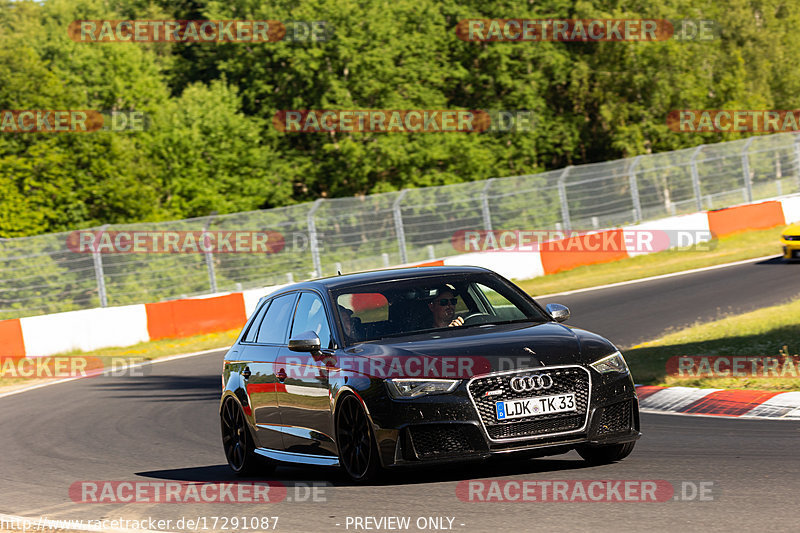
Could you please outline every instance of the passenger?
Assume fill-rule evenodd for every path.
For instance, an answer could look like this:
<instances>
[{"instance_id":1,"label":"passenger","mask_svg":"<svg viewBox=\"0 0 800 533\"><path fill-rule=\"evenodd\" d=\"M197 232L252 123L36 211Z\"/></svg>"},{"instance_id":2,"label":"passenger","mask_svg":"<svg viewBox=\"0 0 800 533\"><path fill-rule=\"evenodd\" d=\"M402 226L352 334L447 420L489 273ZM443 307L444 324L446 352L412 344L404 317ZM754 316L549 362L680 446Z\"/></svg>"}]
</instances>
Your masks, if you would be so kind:
<instances>
[{"instance_id":1,"label":"passenger","mask_svg":"<svg viewBox=\"0 0 800 533\"><path fill-rule=\"evenodd\" d=\"M461 326L464 322L462 317L455 317L455 307L458 302L454 289L449 286L443 286L436 290L436 296L427 304L433 316L434 328Z\"/></svg>"}]
</instances>

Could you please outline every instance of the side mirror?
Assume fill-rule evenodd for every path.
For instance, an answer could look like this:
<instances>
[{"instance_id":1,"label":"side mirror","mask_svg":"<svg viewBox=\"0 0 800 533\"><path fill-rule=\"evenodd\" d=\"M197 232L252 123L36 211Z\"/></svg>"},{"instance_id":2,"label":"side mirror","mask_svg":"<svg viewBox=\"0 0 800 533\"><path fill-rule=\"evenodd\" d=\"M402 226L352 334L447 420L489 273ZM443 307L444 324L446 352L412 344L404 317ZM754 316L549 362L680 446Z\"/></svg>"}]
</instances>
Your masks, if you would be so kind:
<instances>
[{"instance_id":1,"label":"side mirror","mask_svg":"<svg viewBox=\"0 0 800 533\"><path fill-rule=\"evenodd\" d=\"M560 323L565 321L570 318L570 313L569 309L565 306L561 304L554 303L546 304L546 310L554 320Z\"/></svg>"},{"instance_id":2,"label":"side mirror","mask_svg":"<svg viewBox=\"0 0 800 533\"><path fill-rule=\"evenodd\" d=\"M288 347L290 350L298 352L314 352L320 350L321 342L316 333L312 331L307 331L297 334L297 336L289 340Z\"/></svg>"}]
</instances>

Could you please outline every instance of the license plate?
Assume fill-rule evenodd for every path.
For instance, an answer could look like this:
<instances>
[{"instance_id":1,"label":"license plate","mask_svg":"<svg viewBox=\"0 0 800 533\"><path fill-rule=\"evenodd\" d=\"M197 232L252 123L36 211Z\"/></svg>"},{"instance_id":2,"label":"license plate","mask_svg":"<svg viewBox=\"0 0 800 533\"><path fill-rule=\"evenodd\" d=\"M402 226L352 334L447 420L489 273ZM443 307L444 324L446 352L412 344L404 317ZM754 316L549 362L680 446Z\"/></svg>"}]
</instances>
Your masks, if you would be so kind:
<instances>
[{"instance_id":1,"label":"license plate","mask_svg":"<svg viewBox=\"0 0 800 533\"><path fill-rule=\"evenodd\" d=\"M538 397L496 402L496 411L498 420L503 420L515 418L527 417L573 411L577 410L574 393Z\"/></svg>"}]
</instances>

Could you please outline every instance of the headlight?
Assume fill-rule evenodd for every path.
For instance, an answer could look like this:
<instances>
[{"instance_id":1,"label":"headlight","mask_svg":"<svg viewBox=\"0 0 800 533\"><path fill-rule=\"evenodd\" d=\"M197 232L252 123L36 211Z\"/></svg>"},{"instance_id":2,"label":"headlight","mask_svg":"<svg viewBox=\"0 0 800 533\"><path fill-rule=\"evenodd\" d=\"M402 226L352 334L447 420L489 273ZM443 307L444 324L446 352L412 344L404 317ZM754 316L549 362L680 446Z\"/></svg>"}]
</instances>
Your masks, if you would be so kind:
<instances>
[{"instance_id":1,"label":"headlight","mask_svg":"<svg viewBox=\"0 0 800 533\"><path fill-rule=\"evenodd\" d=\"M461 380L437 379L387 379L386 382L390 395L395 398L414 398L425 395L432 394L439 394L452 392L459 384Z\"/></svg>"},{"instance_id":2,"label":"headlight","mask_svg":"<svg viewBox=\"0 0 800 533\"><path fill-rule=\"evenodd\" d=\"M590 364L590 366L602 374L616 372L624 374L628 373L629 371L628 367L623 357L619 351L616 352L595 362Z\"/></svg>"}]
</instances>

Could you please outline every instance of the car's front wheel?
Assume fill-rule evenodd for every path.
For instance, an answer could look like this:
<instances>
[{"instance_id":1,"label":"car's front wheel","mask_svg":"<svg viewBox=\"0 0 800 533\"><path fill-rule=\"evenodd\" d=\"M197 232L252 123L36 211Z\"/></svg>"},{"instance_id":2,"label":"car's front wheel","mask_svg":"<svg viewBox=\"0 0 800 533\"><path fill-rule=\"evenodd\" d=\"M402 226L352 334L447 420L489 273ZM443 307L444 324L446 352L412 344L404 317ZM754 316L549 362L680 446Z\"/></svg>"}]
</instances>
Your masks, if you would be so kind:
<instances>
[{"instance_id":1,"label":"car's front wheel","mask_svg":"<svg viewBox=\"0 0 800 533\"><path fill-rule=\"evenodd\" d=\"M612 463L623 459L631 453L636 442L630 442L626 443L597 446L585 446L577 449L580 456L588 463L592 465L600 465Z\"/></svg>"},{"instance_id":2,"label":"car's front wheel","mask_svg":"<svg viewBox=\"0 0 800 533\"><path fill-rule=\"evenodd\" d=\"M336 413L336 430L340 464L348 476L356 483L367 483L374 480L378 477L380 469L380 462L377 449L369 421L364 410L356 397L352 395L348 395L342 399Z\"/></svg>"},{"instance_id":3,"label":"car's front wheel","mask_svg":"<svg viewBox=\"0 0 800 533\"><path fill-rule=\"evenodd\" d=\"M230 397L224 404L220 414L223 446L229 466L237 475L246 476L267 472L270 467L254 453L255 446L246 421L244 414L238 404Z\"/></svg>"}]
</instances>

